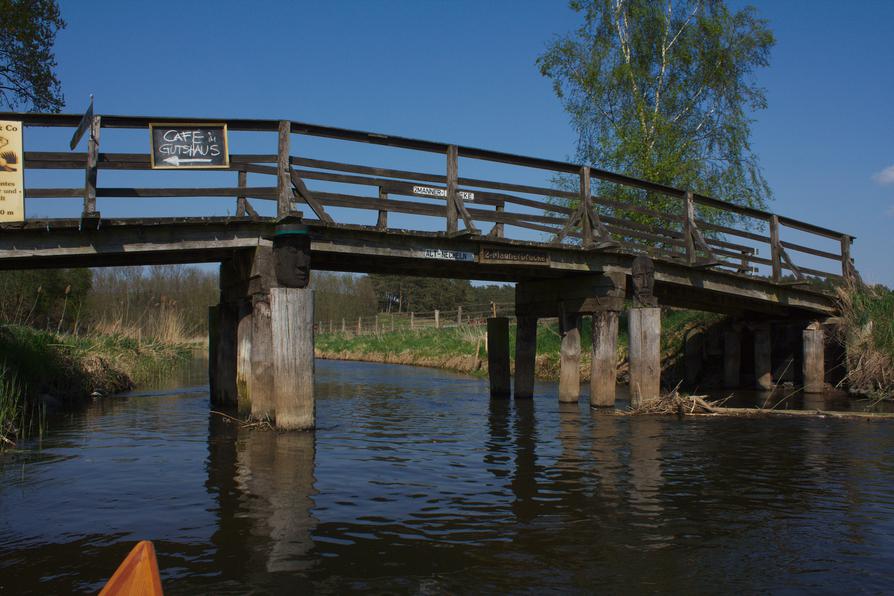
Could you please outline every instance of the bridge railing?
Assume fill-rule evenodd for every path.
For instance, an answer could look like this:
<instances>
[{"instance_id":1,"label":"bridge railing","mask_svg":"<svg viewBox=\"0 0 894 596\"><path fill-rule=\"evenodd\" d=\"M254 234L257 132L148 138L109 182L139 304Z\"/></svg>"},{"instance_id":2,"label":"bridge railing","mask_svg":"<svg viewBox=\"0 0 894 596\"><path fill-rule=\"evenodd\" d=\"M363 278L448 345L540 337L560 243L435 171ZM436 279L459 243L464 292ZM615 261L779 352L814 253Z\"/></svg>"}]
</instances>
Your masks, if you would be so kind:
<instances>
[{"instance_id":1,"label":"bridge railing","mask_svg":"<svg viewBox=\"0 0 894 596\"><path fill-rule=\"evenodd\" d=\"M254 200L275 202L277 217L293 213L296 204L305 203L321 225L358 224L355 214L365 211L375 215L374 228L383 231L397 227L431 231L432 225L417 222L441 220L439 228L449 236L479 234L495 241L514 240L536 244L576 246L584 250L624 250L697 267L711 267L738 275L763 277L778 283L828 282L850 277L854 272L850 251L852 236L801 221L687 191L581 165L462 146L289 121L269 120L94 116L86 151L25 151L26 170L84 170L84 185L72 188L26 187L25 199L70 198L83 201L82 218L88 221L98 218L97 199L227 197L234 199L236 217L259 217ZM226 123L229 131L265 133L272 153L237 153L239 143L231 139L229 169L237 174L231 186L128 187L99 185L101 171L137 171L153 169L149 153L103 152L103 129L145 129L155 122L170 124ZM320 138L444 156L441 171L425 172L383 154L374 165L322 159L304 138ZM82 118L76 115L0 113L0 119L22 120L27 128L75 129ZM465 175L467 167L480 172L484 163L525 172L499 179ZM70 131L59 131L59 147L66 147ZM263 185L248 185L249 177L263 179Z\"/></svg>"}]
</instances>

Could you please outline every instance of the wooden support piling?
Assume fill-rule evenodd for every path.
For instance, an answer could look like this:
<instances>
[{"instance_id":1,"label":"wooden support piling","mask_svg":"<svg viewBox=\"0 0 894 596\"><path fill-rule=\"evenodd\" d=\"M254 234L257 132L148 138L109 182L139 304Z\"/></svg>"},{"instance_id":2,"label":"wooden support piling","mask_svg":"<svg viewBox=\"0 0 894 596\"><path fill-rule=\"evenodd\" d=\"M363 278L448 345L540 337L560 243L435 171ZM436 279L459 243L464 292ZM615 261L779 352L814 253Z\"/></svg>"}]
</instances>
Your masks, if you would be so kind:
<instances>
[{"instance_id":1,"label":"wooden support piling","mask_svg":"<svg viewBox=\"0 0 894 596\"><path fill-rule=\"evenodd\" d=\"M705 331L699 327L690 331L686 336L684 340L684 379L686 386L691 388L696 386L700 378L704 357Z\"/></svg>"},{"instance_id":2,"label":"wooden support piling","mask_svg":"<svg viewBox=\"0 0 894 596\"><path fill-rule=\"evenodd\" d=\"M241 416L251 415L251 342L252 320L252 305L250 299L244 299L239 301L238 310L238 320L236 344L236 389L238 410Z\"/></svg>"},{"instance_id":3,"label":"wooden support piling","mask_svg":"<svg viewBox=\"0 0 894 596\"><path fill-rule=\"evenodd\" d=\"M769 323L761 323L754 326L754 355L755 383L757 388L761 390L770 390L773 388L772 365L771 336L771 329Z\"/></svg>"},{"instance_id":4,"label":"wooden support piling","mask_svg":"<svg viewBox=\"0 0 894 596\"><path fill-rule=\"evenodd\" d=\"M516 318L516 348L514 398L532 398L533 394L535 374L536 354L537 317L529 316L521 316Z\"/></svg>"},{"instance_id":5,"label":"wooden support piling","mask_svg":"<svg viewBox=\"0 0 894 596\"><path fill-rule=\"evenodd\" d=\"M580 315L576 313L567 313L563 312L560 317L561 334L559 396L559 402L578 402L580 395L580 353L581 349L580 334Z\"/></svg>"},{"instance_id":6,"label":"wooden support piling","mask_svg":"<svg viewBox=\"0 0 894 596\"><path fill-rule=\"evenodd\" d=\"M592 314L592 350L590 384L590 406L595 407L614 407L616 395L617 367L617 345L619 313L613 310L606 310Z\"/></svg>"},{"instance_id":7,"label":"wooden support piling","mask_svg":"<svg viewBox=\"0 0 894 596\"><path fill-rule=\"evenodd\" d=\"M636 408L651 400L657 399L660 395L660 377L661 373L660 352L660 337L661 329L660 308L655 307L631 308L629 314L629 340L630 386L631 406Z\"/></svg>"},{"instance_id":8,"label":"wooden support piling","mask_svg":"<svg viewBox=\"0 0 894 596\"><path fill-rule=\"evenodd\" d=\"M741 350L741 339L739 330L734 327L724 330L724 337L723 374L724 382L724 386L728 388L735 388L740 386Z\"/></svg>"},{"instance_id":9,"label":"wooden support piling","mask_svg":"<svg viewBox=\"0 0 894 596\"><path fill-rule=\"evenodd\" d=\"M271 420L274 415L274 401L273 392L274 384L272 331L271 314L268 294L252 296L252 325L251 330L252 336L250 357L251 367L251 410L252 418L259 420Z\"/></svg>"},{"instance_id":10,"label":"wooden support piling","mask_svg":"<svg viewBox=\"0 0 894 596\"><path fill-rule=\"evenodd\" d=\"M218 328L217 367L216 371L217 377L216 389L218 394L217 403L223 406L231 407L237 405L237 386L236 382L238 306L235 302L220 302L218 309Z\"/></svg>"},{"instance_id":11,"label":"wooden support piling","mask_svg":"<svg viewBox=\"0 0 894 596\"><path fill-rule=\"evenodd\" d=\"M825 353L824 332L820 323L814 321L803 332L803 367L804 393L822 393L825 389Z\"/></svg>"},{"instance_id":12,"label":"wooden support piling","mask_svg":"<svg viewBox=\"0 0 894 596\"><path fill-rule=\"evenodd\" d=\"M218 405L217 372L217 355L219 339L219 305L213 305L208 308L208 350L209 354L208 363L208 375L210 400L213 405Z\"/></svg>"},{"instance_id":13,"label":"wooden support piling","mask_svg":"<svg viewBox=\"0 0 894 596\"><path fill-rule=\"evenodd\" d=\"M275 419L277 428L283 430L308 430L313 428L315 423L313 322L314 318L314 291L309 289L289 288L271 288L270 293L273 357Z\"/></svg>"},{"instance_id":14,"label":"wooden support piling","mask_svg":"<svg viewBox=\"0 0 894 596\"><path fill-rule=\"evenodd\" d=\"M490 393L491 397L501 398L510 396L509 336L508 317L492 317L487 319L487 337L488 369L490 384Z\"/></svg>"}]
</instances>

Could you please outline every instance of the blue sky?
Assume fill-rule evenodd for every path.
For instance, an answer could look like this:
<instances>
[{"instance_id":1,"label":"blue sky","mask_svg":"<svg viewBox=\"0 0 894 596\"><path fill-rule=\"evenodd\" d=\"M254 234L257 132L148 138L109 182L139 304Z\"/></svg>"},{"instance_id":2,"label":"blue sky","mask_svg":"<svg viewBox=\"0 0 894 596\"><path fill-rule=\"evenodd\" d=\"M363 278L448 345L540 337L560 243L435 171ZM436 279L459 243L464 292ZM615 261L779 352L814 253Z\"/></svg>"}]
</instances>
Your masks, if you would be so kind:
<instances>
[{"instance_id":1,"label":"blue sky","mask_svg":"<svg viewBox=\"0 0 894 596\"><path fill-rule=\"evenodd\" d=\"M540 76L534 61L553 37L575 28L578 17L562 2L385 1L381 2L87 2L70 0L60 2L68 26L57 38L58 70L70 111L80 112L93 92L98 113L281 118L437 140L559 159L573 155L576 136L548 80ZM894 286L894 169L894 130L894 42L889 31L894 20L894 2L753 1L778 38L769 67L758 74L758 82L766 88L770 108L755 115L752 142L775 194L772 211L857 235L854 251L858 267L868 280Z\"/></svg>"}]
</instances>

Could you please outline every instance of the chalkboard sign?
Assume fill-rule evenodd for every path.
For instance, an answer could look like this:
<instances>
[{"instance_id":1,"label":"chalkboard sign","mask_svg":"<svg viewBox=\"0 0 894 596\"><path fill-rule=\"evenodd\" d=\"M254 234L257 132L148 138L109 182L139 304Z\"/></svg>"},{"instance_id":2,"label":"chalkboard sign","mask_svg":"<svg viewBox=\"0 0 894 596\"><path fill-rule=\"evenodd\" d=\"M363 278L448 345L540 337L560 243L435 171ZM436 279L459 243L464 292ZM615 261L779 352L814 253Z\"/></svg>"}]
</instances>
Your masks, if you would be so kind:
<instances>
[{"instance_id":1,"label":"chalkboard sign","mask_svg":"<svg viewBox=\"0 0 894 596\"><path fill-rule=\"evenodd\" d=\"M159 169L229 168L229 161L227 142L227 124L150 123L151 149L151 168Z\"/></svg>"}]
</instances>

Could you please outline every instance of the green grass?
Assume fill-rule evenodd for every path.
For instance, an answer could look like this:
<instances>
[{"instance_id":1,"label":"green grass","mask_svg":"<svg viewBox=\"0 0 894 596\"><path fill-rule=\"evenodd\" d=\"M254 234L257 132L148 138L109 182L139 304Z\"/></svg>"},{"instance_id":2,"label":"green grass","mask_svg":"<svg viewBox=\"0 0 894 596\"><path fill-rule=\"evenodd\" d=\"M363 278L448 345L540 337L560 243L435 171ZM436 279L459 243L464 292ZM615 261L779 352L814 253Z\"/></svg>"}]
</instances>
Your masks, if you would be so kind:
<instances>
[{"instance_id":1,"label":"green grass","mask_svg":"<svg viewBox=\"0 0 894 596\"><path fill-rule=\"evenodd\" d=\"M0 434L6 438L4 444L42 429L44 422L43 407L39 397L46 394L65 405L73 405L89 397L94 390L107 394L122 391L150 378L177 361L189 357L189 347L155 342L141 342L122 336L77 336L38 330L27 326L5 325L0 327Z\"/></svg>"},{"instance_id":2,"label":"green grass","mask_svg":"<svg viewBox=\"0 0 894 596\"><path fill-rule=\"evenodd\" d=\"M405 328L374 334L356 336L339 332L318 334L316 338L316 349L325 353L347 353L355 355L379 356L390 355L397 361L399 355L408 355L407 361L434 361L460 357L473 357L477 355L482 359L486 359L485 325L410 330ZM673 354L682 351L682 345L686 330L695 325L708 325L720 318L716 315L692 311L664 311L662 318L662 352ZM537 341L537 356L546 361L545 370L551 370L558 366L561 341L561 335L556 321L541 321L538 326ZM592 335L589 317L584 317L581 328L582 359L588 362ZM621 355L626 354L628 345L627 322L626 315L622 313L619 322L618 350ZM516 337L515 325L510 324L510 358L514 360Z\"/></svg>"},{"instance_id":3,"label":"green grass","mask_svg":"<svg viewBox=\"0 0 894 596\"><path fill-rule=\"evenodd\" d=\"M894 292L880 287L875 288L863 288L852 291L850 321L859 327L871 326L871 335L873 343L876 348L894 358Z\"/></svg>"}]
</instances>

